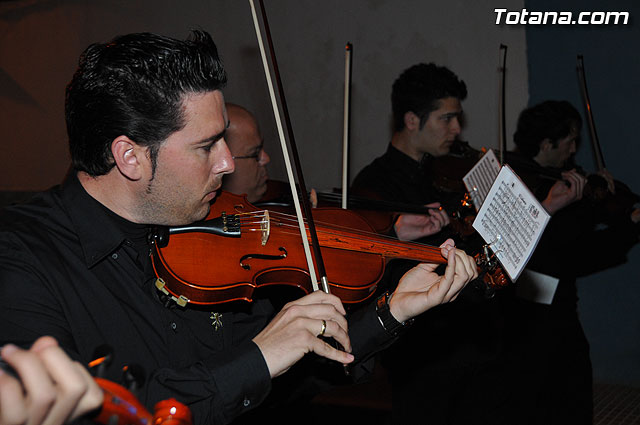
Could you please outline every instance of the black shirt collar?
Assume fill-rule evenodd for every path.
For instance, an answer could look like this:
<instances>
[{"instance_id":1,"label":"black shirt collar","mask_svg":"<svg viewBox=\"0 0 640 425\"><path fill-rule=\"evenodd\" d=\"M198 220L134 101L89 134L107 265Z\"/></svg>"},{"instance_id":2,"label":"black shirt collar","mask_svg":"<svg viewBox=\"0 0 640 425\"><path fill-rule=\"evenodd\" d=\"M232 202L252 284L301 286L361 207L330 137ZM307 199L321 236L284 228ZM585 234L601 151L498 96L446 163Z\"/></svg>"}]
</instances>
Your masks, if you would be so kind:
<instances>
[{"instance_id":1,"label":"black shirt collar","mask_svg":"<svg viewBox=\"0 0 640 425\"><path fill-rule=\"evenodd\" d=\"M76 173L70 173L63 185L62 196L62 202L77 231L87 267L90 268L117 249L127 237L121 226L111 217L107 208L88 194L79 182Z\"/></svg>"},{"instance_id":2,"label":"black shirt collar","mask_svg":"<svg viewBox=\"0 0 640 425\"><path fill-rule=\"evenodd\" d=\"M422 172L427 169L432 157L428 154L424 154L423 158L419 161L414 160L413 158L396 148L389 142L388 148L385 155L389 161L395 168L406 171L418 171Z\"/></svg>"}]
</instances>

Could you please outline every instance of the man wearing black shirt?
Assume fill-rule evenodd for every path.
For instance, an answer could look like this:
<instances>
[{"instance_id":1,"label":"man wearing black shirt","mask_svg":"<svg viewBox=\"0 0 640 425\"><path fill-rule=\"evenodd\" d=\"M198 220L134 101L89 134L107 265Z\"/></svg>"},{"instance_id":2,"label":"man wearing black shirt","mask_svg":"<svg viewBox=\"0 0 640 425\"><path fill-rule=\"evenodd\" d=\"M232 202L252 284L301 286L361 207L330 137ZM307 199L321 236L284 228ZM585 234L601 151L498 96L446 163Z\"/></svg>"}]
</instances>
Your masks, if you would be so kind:
<instances>
[{"instance_id":1,"label":"man wearing black shirt","mask_svg":"<svg viewBox=\"0 0 640 425\"><path fill-rule=\"evenodd\" d=\"M421 316L402 339L382 354L383 363L389 372L392 387L394 423L411 424L435 424L498 423L502 420L496 412L504 396L497 391L499 376L496 372L501 347L502 317L498 297L487 300L469 284L456 303L441 307ZM444 195L434 184L434 176L430 166L434 159L448 154L461 131L462 110L461 101L467 97L466 85L449 69L430 63L419 63L403 71L393 84L391 95L394 129L391 141L386 152L363 169L354 179L352 193L384 200L419 205L438 205ZM413 228L410 239L418 239L422 242L436 244L446 237L441 230L450 220L440 220L434 223L435 213L430 216L400 215L395 228L398 234L405 231L409 222ZM387 268L392 280L413 264L396 263ZM423 344L423 335L430 335L436 346ZM420 219L424 225L421 229L416 225Z\"/></svg>"},{"instance_id":2,"label":"man wearing black shirt","mask_svg":"<svg viewBox=\"0 0 640 425\"><path fill-rule=\"evenodd\" d=\"M550 305L539 303L525 297L514 298L508 322L514 331L509 334L515 350L509 357L509 376L514 377L514 391L522 396L515 399L519 410L529 412L527 424L588 424L593 422L592 373L588 342L579 319L576 279L626 262L627 253L638 241L640 233L640 209L633 208L614 217L603 215L607 205L595 196L594 174L589 181L572 167L580 136L582 120L577 110L567 101L548 100L526 109L520 113L514 138L516 151L507 155L507 160L552 217L548 224L526 268L555 280L556 288ZM614 189L612 176L602 169L602 191L609 196L608 191Z\"/></svg>"},{"instance_id":3,"label":"man wearing black shirt","mask_svg":"<svg viewBox=\"0 0 640 425\"><path fill-rule=\"evenodd\" d=\"M434 189L428 163L430 159L448 154L452 145L461 131L462 108L460 102L467 97L466 85L461 81L449 69L431 64L418 64L406 69L393 85L392 94L392 101L394 132L386 153L359 172L352 184L352 193L386 200L439 207L440 194ZM413 231L403 238L414 240L435 234L450 222L446 212L433 210L429 216L401 215L396 223L396 231L402 239L404 226L410 225ZM423 224L422 229L415 227Z\"/></svg>"},{"instance_id":4,"label":"man wearing black shirt","mask_svg":"<svg viewBox=\"0 0 640 425\"><path fill-rule=\"evenodd\" d=\"M196 424L226 424L259 405L270 391L272 379L286 372L309 352L351 367L355 377L365 372L370 354L391 343L412 318L437 305L452 300L477 273L473 259L446 241L441 250L448 263L444 275L435 274L435 264L421 264L407 273L392 294L347 316L339 298L319 291L290 302L277 312L266 298L251 303L210 306L179 306L157 290L150 261L148 235L150 226L179 226L205 218L221 184L222 176L233 171L234 164L224 139L229 123L221 90L227 80L210 35L196 30L186 42L146 33L125 35L105 44L92 44L81 56L80 65L66 91L66 115L73 170L62 185L39 195L25 205L6 208L0 217L0 322L0 344L12 343L26 347L42 335L52 335L71 357L85 365L96 356L95 349L106 344L112 348L114 359L105 372L106 378L118 381L123 366L139 364L148 374L137 395L147 407L171 396L190 406ZM344 349L338 349L316 336L332 338Z\"/></svg>"}]
</instances>

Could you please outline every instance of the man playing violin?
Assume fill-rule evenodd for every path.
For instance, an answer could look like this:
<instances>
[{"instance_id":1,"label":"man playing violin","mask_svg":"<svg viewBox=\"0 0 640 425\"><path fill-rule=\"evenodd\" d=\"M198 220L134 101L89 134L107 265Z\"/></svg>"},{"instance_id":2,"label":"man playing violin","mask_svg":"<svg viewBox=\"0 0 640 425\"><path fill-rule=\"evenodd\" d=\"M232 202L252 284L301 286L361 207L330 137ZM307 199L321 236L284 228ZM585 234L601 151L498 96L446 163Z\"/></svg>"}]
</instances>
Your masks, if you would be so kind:
<instances>
[{"instance_id":1,"label":"man playing violin","mask_svg":"<svg viewBox=\"0 0 640 425\"><path fill-rule=\"evenodd\" d=\"M234 159L225 142L230 122L222 92L226 77L211 36L202 31L194 31L186 42L146 33L125 35L104 44L89 45L66 92L66 118L73 169L63 184L39 195L26 204L5 208L0 215L0 321L0 343L28 347L42 335L51 335L71 358L87 365L96 355L95 348L106 345L113 350L113 362L105 367L105 377L118 382L123 366L138 364L146 370L146 378L138 390L140 400L148 407L172 396L191 407L195 424L228 424L263 403L274 381L310 353L351 367L353 376L365 374L373 352L392 343L412 318L440 304L451 301L478 272L474 260L447 241L440 250L448 263L443 274L436 274L436 264L421 264L410 270L381 302L368 304L347 315L338 297L318 291L289 302L277 312L266 297L250 303L209 306L179 305L157 289L150 259L149 231L151 227L182 225L205 218L224 176L234 171ZM30 415L26 423L59 423L75 416L71 407L66 418L53 420ZM56 390L64 391L64 382L51 373ZM334 339L339 348L318 337Z\"/></svg>"},{"instance_id":2,"label":"man playing violin","mask_svg":"<svg viewBox=\"0 0 640 425\"><path fill-rule=\"evenodd\" d=\"M441 307L422 316L403 339L383 353L382 361L389 373L393 396L393 423L411 424L500 423L496 405L506 397L498 391L497 374L502 347L501 336L501 316L498 297L486 300L483 294L469 285L456 303ZM391 96L394 130L387 151L362 170L354 179L352 190L354 194L368 195L387 200L420 205L438 205L445 200L445 194L436 187L432 170L433 161L448 154L453 144L461 133L463 111L461 103L467 96L467 86L450 69L431 63L420 63L405 69L393 84ZM410 238L436 244L447 237L449 220L445 210L428 216L402 215L397 224L403 225L403 219L410 221L422 220L425 225L421 232L414 232ZM397 264L388 268L391 275L400 274L412 264ZM422 339L428 333L437 344L425 346Z\"/></svg>"},{"instance_id":3,"label":"man playing violin","mask_svg":"<svg viewBox=\"0 0 640 425\"><path fill-rule=\"evenodd\" d=\"M549 100L521 111L514 137L516 151L507 155L507 160L552 216L526 268L551 278L557 284L551 304L544 304L522 297L514 298L513 310L508 322L513 325L512 342L516 350L510 357L512 361L508 376L514 377L515 392L522 396L513 400L518 402L518 410L530 412L530 423L559 424L574 423L587 424L593 421L592 373L588 342L578 316L576 279L626 262L626 254L637 243L640 230L638 208L634 209L612 221L602 221L603 206L593 196L593 181L576 171L573 161L578 145L582 120L579 113L569 102ZM613 190L613 178L604 171L602 183L605 192Z\"/></svg>"},{"instance_id":4,"label":"man playing violin","mask_svg":"<svg viewBox=\"0 0 640 425\"><path fill-rule=\"evenodd\" d=\"M449 223L449 217L437 202L439 195L429 183L428 163L430 158L446 155L461 130L462 109L461 102L467 96L466 85L461 81L448 69L431 64L418 64L406 69L394 83L392 91L392 103L394 132L386 153L359 172L352 184L352 193L390 201L407 202L435 207L428 216L408 214L400 215L396 223L396 231L403 239L415 240L435 234ZM402 227L410 227L410 231L403 231Z\"/></svg>"}]
</instances>

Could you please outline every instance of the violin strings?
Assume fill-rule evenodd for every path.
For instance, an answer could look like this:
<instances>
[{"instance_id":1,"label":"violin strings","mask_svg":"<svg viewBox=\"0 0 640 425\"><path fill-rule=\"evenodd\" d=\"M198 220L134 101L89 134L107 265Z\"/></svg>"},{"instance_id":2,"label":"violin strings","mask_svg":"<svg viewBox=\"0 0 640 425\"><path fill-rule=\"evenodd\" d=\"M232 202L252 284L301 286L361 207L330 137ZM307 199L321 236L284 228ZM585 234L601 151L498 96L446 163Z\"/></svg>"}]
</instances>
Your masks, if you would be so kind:
<instances>
[{"instance_id":1,"label":"violin strings","mask_svg":"<svg viewBox=\"0 0 640 425\"><path fill-rule=\"evenodd\" d=\"M439 251L439 247L430 246L414 242L404 242L392 237L358 229L351 228L321 221L316 221L317 224L325 226L329 230L323 229L318 229L317 232L327 235L333 235L340 236L339 230L350 232L350 237L356 240L367 242L375 242L383 246L400 248L408 246L415 250L431 252L435 250ZM266 216L263 210L239 214L242 228L251 231L262 231L261 225L262 225ZM293 231L286 234L300 234L297 222L297 218L295 216L279 212L269 211L270 219L272 223L276 223L281 230L285 227Z\"/></svg>"}]
</instances>

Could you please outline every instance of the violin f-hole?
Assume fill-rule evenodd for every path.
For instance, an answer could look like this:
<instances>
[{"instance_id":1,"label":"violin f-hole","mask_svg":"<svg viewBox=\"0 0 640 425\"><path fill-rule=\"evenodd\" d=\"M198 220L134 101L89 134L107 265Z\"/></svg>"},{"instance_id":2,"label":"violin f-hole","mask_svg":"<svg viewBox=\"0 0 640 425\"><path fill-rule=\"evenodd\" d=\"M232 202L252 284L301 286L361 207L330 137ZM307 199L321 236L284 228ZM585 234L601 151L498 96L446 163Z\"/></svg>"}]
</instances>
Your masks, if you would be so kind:
<instances>
[{"instance_id":1,"label":"violin f-hole","mask_svg":"<svg viewBox=\"0 0 640 425\"><path fill-rule=\"evenodd\" d=\"M241 258L239 263L242 268L246 270L250 270L252 265L244 263L245 260L251 259L274 260L279 260L287 258L287 250L283 247L279 247L278 250L283 253L279 255L257 254L249 254L245 255Z\"/></svg>"}]
</instances>

